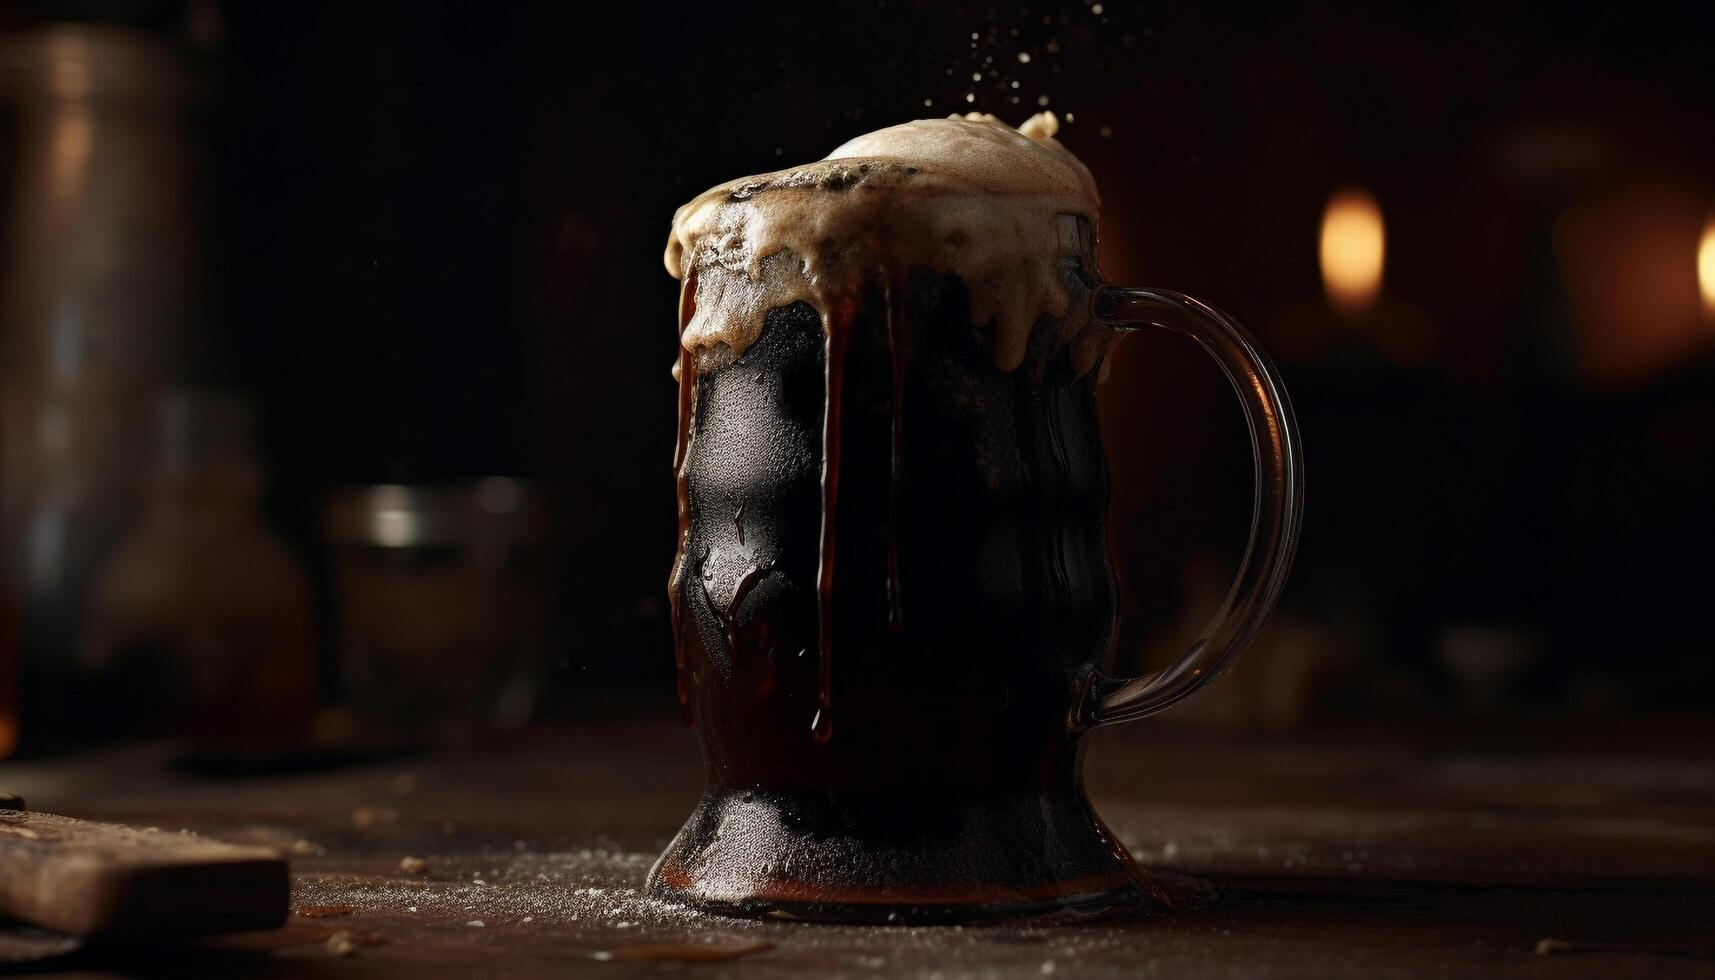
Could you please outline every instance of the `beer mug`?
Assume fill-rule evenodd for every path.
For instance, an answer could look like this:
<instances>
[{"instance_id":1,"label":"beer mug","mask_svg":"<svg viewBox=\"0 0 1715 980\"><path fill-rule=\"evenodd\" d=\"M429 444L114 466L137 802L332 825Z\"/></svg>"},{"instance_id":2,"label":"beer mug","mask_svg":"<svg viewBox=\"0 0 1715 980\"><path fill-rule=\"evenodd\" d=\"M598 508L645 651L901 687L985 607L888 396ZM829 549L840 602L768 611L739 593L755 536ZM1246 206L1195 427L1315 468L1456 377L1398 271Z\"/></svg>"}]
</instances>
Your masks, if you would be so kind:
<instances>
[{"instance_id":1,"label":"beer mug","mask_svg":"<svg viewBox=\"0 0 1715 980\"><path fill-rule=\"evenodd\" d=\"M1097 270L1094 225L1086 216L1062 214L1047 256L1064 292L1063 314L1034 319L1018 366L997 367L993 336L973 324L973 290L959 276L912 264L878 268L823 312L800 300L767 309L760 332L745 349L680 350L680 547L670 580L681 703L704 748L708 787L693 815L648 875L648 892L715 912L841 921L941 921L1148 905L1155 892L1089 804L1082 783L1084 736L1093 728L1162 711L1221 674L1252 639L1274 605L1294 556L1303 492L1299 440L1287 395L1270 360L1238 324L1210 305L1176 292L1106 285ZM1106 547L1107 470L1099 435L1090 350L1055 338L1117 335L1153 325L1187 336L1214 357L1237 391L1252 437L1257 483L1250 538L1230 593L1206 631L1175 665L1141 677L1112 677L1117 590ZM698 295L690 264L682 328Z\"/></svg>"}]
</instances>

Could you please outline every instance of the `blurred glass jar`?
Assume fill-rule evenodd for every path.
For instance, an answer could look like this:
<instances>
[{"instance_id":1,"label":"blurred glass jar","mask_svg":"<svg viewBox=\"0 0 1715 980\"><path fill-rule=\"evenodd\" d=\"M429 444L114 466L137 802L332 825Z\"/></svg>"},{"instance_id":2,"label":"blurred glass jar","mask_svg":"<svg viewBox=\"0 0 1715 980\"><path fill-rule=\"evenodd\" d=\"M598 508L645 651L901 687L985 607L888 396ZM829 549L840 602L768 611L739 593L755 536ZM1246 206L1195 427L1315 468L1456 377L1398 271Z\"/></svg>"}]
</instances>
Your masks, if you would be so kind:
<instances>
[{"instance_id":1,"label":"blurred glass jar","mask_svg":"<svg viewBox=\"0 0 1715 980\"><path fill-rule=\"evenodd\" d=\"M365 727L379 726L396 737L437 739L460 738L486 730L520 727L530 719L554 636L552 522L539 485L498 477L456 486L382 485L341 490L330 502L323 524L334 566L341 667L348 703Z\"/></svg>"},{"instance_id":2,"label":"blurred glass jar","mask_svg":"<svg viewBox=\"0 0 1715 980\"><path fill-rule=\"evenodd\" d=\"M97 708L86 713L91 734L134 735L189 733L204 745L245 748L293 744L307 735L315 708L316 670L313 593L302 565L264 519L260 508L263 474L252 448L250 402L233 394L173 392L160 403L158 461L145 485L142 515L120 541L94 581L79 659Z\"/></svg>"}]
</instances>

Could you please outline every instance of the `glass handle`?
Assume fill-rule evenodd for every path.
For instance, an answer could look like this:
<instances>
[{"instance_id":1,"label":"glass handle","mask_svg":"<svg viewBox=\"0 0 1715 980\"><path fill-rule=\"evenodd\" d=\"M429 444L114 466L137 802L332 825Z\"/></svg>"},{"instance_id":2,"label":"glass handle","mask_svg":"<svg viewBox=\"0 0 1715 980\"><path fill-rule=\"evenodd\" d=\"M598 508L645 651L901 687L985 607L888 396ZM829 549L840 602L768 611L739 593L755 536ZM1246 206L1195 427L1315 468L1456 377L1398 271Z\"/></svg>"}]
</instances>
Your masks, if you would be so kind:
<instances>
[{"instance_id":1,"label":"glass handle","mask_svg":"<svg viewBox=\"0 0 1715 980\"><path fill-rule=\"evenodd\" d=\"M1286 390L1270 359L1240 325L1217 309L1190 296L1167 290L1100 286L1093 296L1093 314L1099 322L1122 331L1155 325L1189 337L1214 357L1238 394L1250 431L1256 480L1250 537L1233 583L1223 603L1196 643L1173 665L1136 678L1112 678L1095 666L1089 667L1073 721L1080 729L1139 718L1165 709L1199 689L1232 664L1257 633L1275 605L1289 571L1298 541L1304 494L1301 441Z\"/></svg>"}]
</instances>

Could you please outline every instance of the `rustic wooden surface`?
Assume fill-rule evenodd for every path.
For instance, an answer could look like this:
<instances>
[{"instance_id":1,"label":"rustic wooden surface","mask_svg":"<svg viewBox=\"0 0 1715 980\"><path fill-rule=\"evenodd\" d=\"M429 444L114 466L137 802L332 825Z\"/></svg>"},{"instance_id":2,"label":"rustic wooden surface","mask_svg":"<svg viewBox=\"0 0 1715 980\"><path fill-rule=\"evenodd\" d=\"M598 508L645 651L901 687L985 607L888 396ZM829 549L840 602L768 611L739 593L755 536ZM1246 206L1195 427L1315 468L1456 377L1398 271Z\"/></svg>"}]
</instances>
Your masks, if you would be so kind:
<instances>
[{"instance_id":1,"label":"rustic wooden surface","mask_svg":"<svg viewBox=\"0 0 1715 980\"><path fill-rule=\"evenodd\" d=\"M549 728L477 749L304 774L212 779L166 767L167 746L143 746L58 761L0 764L0 782L41 810L198 832L289 852L295 874L294 917L289 927L171 951L77 949L57 937L14 930L0 942L0 972L54 971L55 976L595 977L677 975L878 977L1473 977L1715 976L1715 725L1708 722L1393 725L1276 737L1232 737L1152 722L1101 735L1091 755L1090 784L1100 810L1146 866L1209 879L1221 898L1197 914L1049 926L859 928L715 919L640 897L641 876L696 798L700 776L694 742L670 717L631 713Z\"/></svg>"}]
</instances>

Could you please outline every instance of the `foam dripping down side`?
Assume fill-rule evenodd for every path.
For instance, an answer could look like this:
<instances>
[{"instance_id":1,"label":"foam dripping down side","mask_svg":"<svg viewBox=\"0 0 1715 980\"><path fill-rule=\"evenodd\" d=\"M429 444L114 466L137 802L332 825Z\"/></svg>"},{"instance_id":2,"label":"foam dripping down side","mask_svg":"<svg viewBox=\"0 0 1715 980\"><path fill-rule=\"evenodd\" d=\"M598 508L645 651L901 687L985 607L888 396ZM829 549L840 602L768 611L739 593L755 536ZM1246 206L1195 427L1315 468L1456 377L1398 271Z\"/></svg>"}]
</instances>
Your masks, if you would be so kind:
<instances>
[{"instance_id":1,"label":"foam dripping down side","mask_svg":"<svg viewBox=\"0 0 1715 980\"><path fill-rule=\"evenodd\" d=\"M823 318L826 340L822 456L820 472L821 502L817 580L818 678L815 716L811 720L811 732L816 741L826 743L832 735L832 698L834 577L837 539L837 506L840 477L844 377L847 351L856 311L855 303L843 303Z\"/></svg>"},{"instance_id":2,"label":"foam dripping down side","mask_svg":"<svg viewBox=\"0 0 1715 980\"><path fill-rule=\"evenodd\" d=\"M687 468L695 415L696 361L689 349L681 348L675 371L679 387L678 420L673 463L676 485L678 529L675 554L669 577L668 588L671 628L674 634L677 695L684 720L694 728L694 712L690 703L690 689L685 648L685 631L687 627L684 616L682 586L691 526L691 515ZM694 270L682 283L679 312L681 330L694 313L696 276Z\"/></svg>"}]
</instances>

